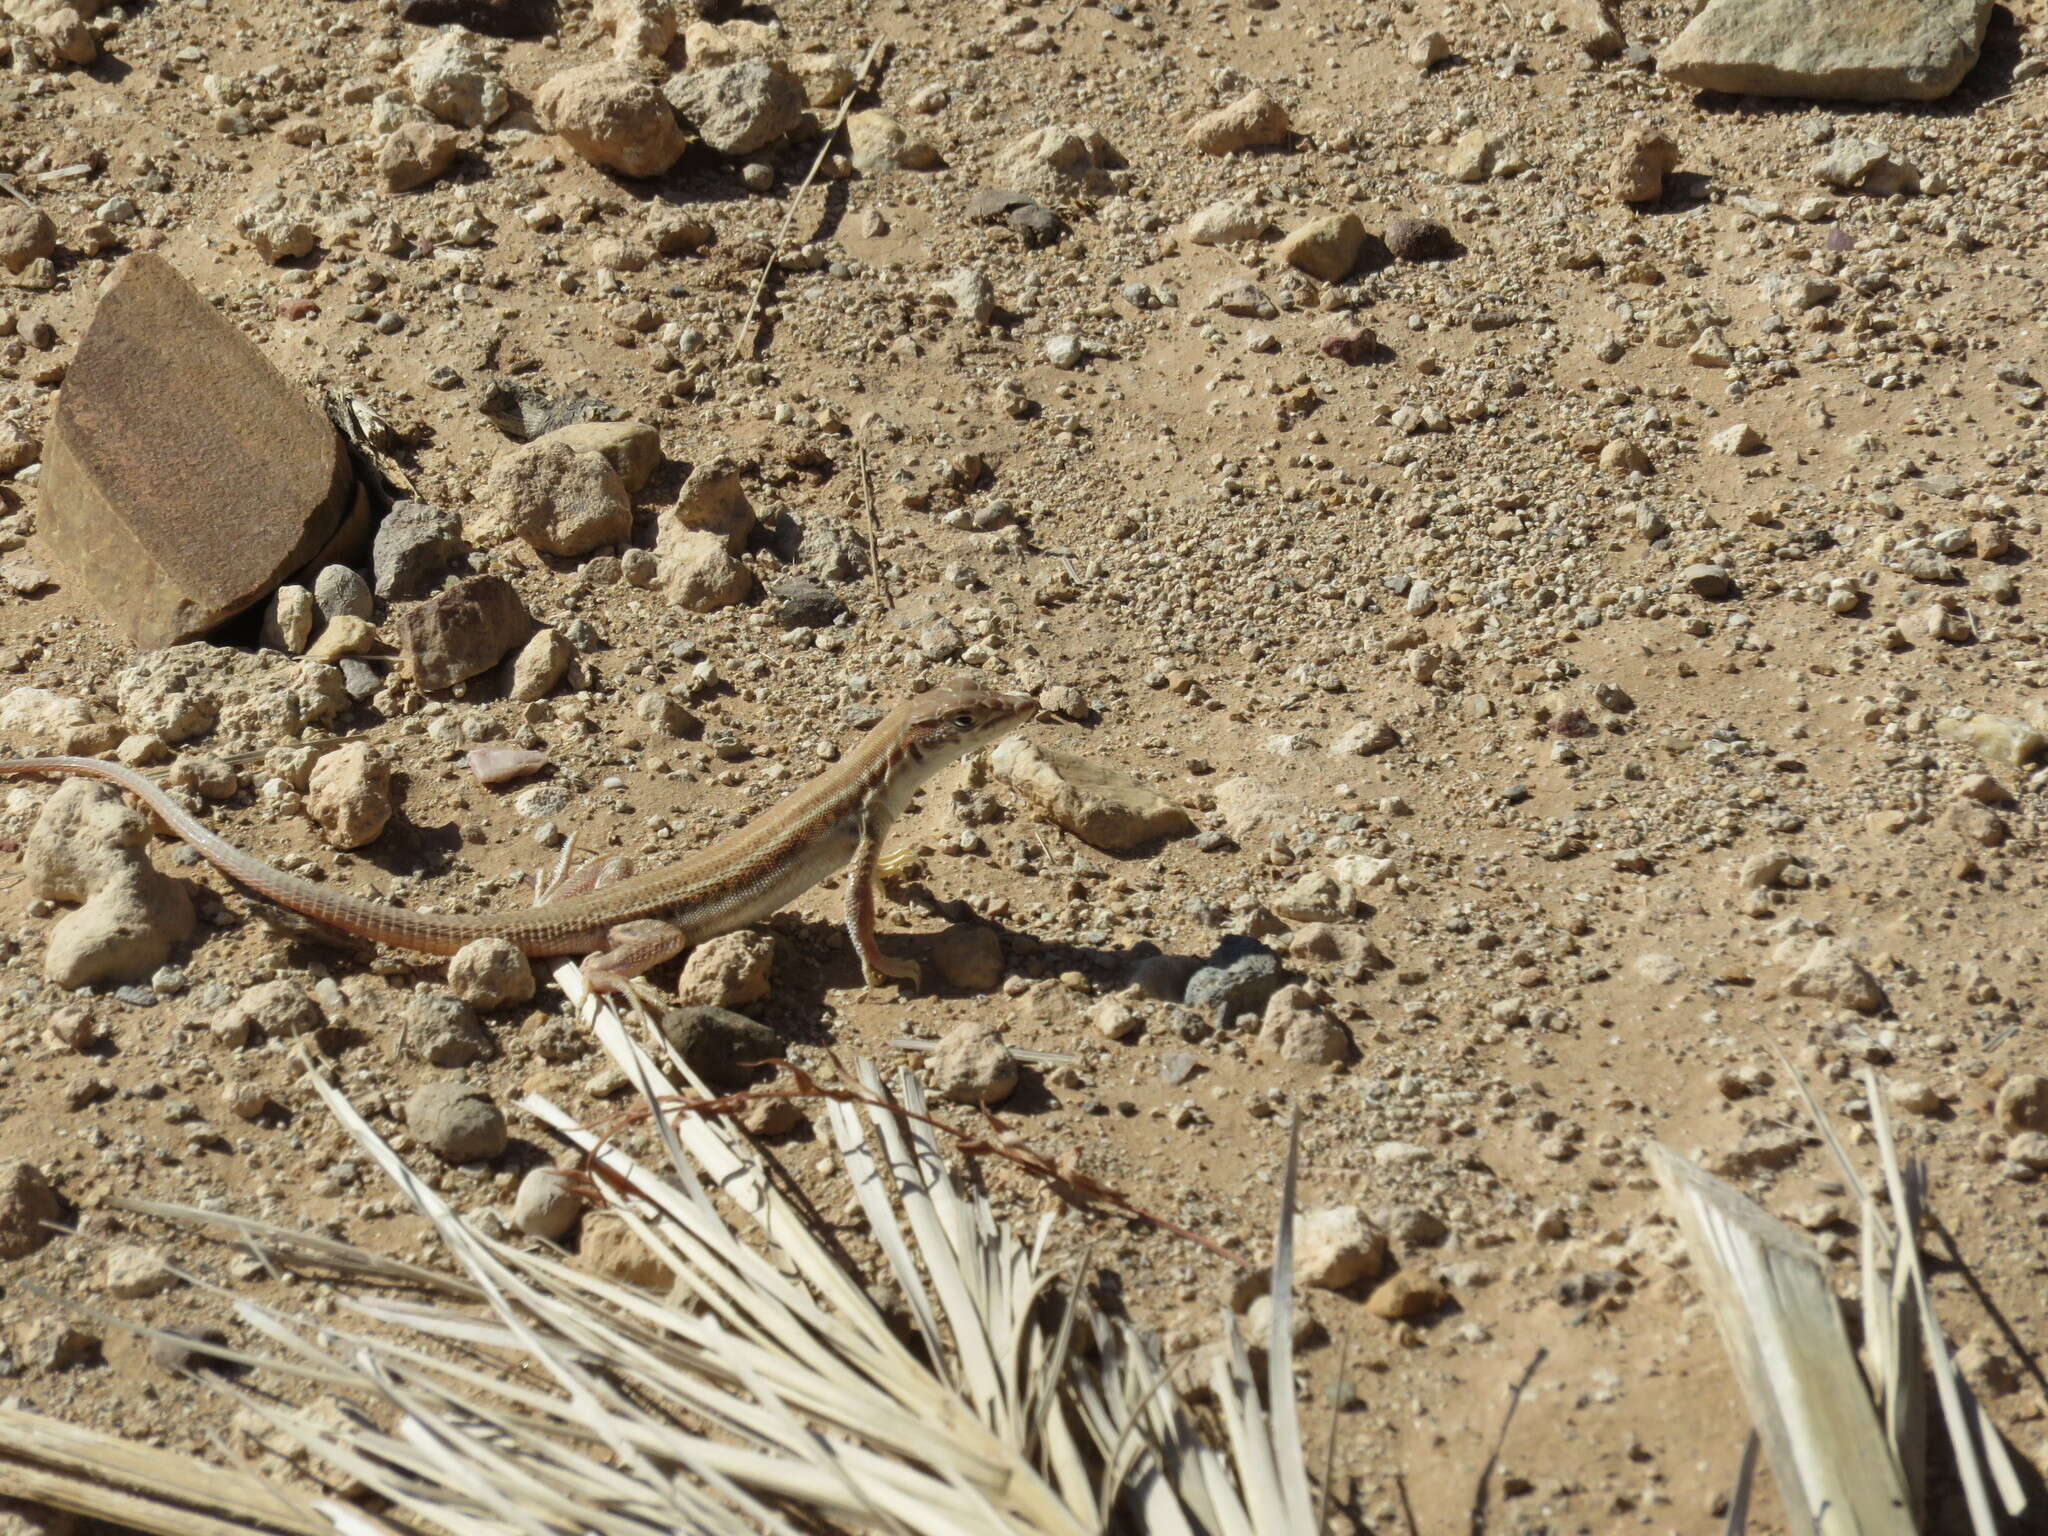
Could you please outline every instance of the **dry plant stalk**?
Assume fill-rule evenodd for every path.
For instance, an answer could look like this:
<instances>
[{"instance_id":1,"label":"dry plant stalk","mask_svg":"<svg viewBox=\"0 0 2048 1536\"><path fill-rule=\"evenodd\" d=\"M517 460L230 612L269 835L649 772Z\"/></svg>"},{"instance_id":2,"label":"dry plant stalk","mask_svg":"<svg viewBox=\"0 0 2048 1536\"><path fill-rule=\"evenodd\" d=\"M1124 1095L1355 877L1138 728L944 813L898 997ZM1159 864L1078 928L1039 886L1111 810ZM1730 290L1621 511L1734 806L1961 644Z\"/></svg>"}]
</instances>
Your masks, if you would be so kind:
<instances>
[{"instance_id":1,"label":"dry plant stalk","mask_svg":"<svg viewBox=\"0 0 2048 1536\"><path fill-rule=\"evenodd\" d=\"M163 1536L383 1536L402 1529L456 1536L658 1536L843 1530L981 1536L1097 1536L1132 1528L1165 1536L1304 1536L1318 1521L1294 1395L1290 1277L1296 1153L1291 1145L1280 1211L1263 1393L1233 1316L1212 1375L1224 1437L1213 1442L1187 1408L1156 1340L1044 1266L1049 1211L1027 1243L996 1220L980 1190L955 1181L919 1079L905 1072L891 1090L871 1062L858 1065L859 1093L820 1093L830 1140L881 1258L879 1275L859 1274L726 1115L648 1113L667 1166L653 1169L536 1095L521 1104L589 1156L596 1175L631 1193L618 1214L675 1278L667 1297L572 1266L554 1251L502 1240L462 1219L307 1062L312 1085L364 1152L433 1225L452 1266L430 1268L228 1213L135 1204L283 1259L296 1255L401 1293L342 1296L342 1314L313 1320L228 1293L244 1325L273 1352L200 1347L296 1379L340 1418L210 1376L203 1378L288 1443L384 1501L374 1514L358 1502L275 1491L306 1525L231 1517L206 1528L126 1502L117 1517ZM664 1068L629 1036L624 1019L567 964L555 974L603 1048L652 1104L710 1096L672 1051ZM877 1305L871 1282L893 1283L909 1325Z\"/></svg>"},{"instance_id":2,"label":"dry plant stalk","mask_svg":"<svg viewBox=\"0 0 2048 1536\"><path fill-rule=\"evenodd\" d=\"M1868 1067L1862 1077L1890 1211L1874 1197L1804 1077L1779 1050L1777 1056L1861 1208L1861 1319L1868 1373L1859 1366L1831 1286L1830 1269L1809 1240L1667 1147L1652 1145L1652 1164L1685 1236L1756 1427L1744 1456L1727 1529L1735 1536L1744 1530L1757 1441L1762 1442L1793 1523L1823 1536L1925 1532L1926 1381L1931 1377L1948 1432L1975 1536L1998 1536L1993 1495L2014 1520L2024 1514L2028 1498L2008 1449L1957 1369L1932 1304L1917 1243L1926 1207L1926 1170L1898 1153L1880 1080Z\"/></svg>"},{"instance_id":3,"label":"dry plant stalk","mask_svg":"<svg viewBox=\"0 0 2048 1536\"><path fill-rule=\"evenodd\" d=\"M838 111L823 135L819 149L804 179L792 196L753 290L748 307L738 329L729 362L736 362L752 352L755 333L753 323L782 251L782 245L805 196L826 159L859 94L866 89L871 74L887 53L889 44L878 39L866 51L855 73L854 82L840 102Z\"/></svg>"}]
</instances>

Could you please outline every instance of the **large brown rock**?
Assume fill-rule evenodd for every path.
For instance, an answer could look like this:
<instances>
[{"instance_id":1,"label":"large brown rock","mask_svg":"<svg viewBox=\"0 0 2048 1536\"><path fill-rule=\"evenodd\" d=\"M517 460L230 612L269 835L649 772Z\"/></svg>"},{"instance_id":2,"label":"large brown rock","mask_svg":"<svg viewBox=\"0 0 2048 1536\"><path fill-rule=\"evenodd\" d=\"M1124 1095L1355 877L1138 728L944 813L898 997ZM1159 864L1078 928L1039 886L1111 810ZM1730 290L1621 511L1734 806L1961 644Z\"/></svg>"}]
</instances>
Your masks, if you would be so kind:
<instances>
[{"instance_id":1,"label":"large brown rock","mask_svg":"<svg viewBox=\"0 0 2048 1536\"><path fill-rule=\"evenodd\" d=\"M516 590L502 576L484 575L460 580L434 596L399 613L392 626L406 672L420 688L430 690L445 688L489 670L531 635L534 624Z\"/></svg>"},{"instance_id":2,"label":"large brown rock","mask_svg":"<svg viewBox=\"0 0 2048 1536\"><path fill-rule=\"evenodd\" d=\"M674 110L658 88L629 66L612 60L565 69L542 84L533 96L534 107L546 126L586 160L630 177L652 177L667 171L681 155L689 140L677 122Z\"/></svg>"},{"instance_id":3,"label":"large brown rock","mask_svg":"<svg viewBox=\"0 0 2048 1536\"><path fill-rule=\"evenodd\" d=\"M1987 29L1993 0L1711 0L1658 56L1659 74L1693 88L1777 97L1878 101L1940 99L1951 92L1976 61Z\"/></svg>"},{"instance_id":4,"label":"large brown rock","mask_svg":"<svg viewBox=\"0 0 2048 1536\"><path fill-rule=\"evenodd\" d=\"M282 579L317 557L341 529L356 495L348 459L333 426L236 326L222 316L171 266L155 254L137 253L119 263L70 366L44 450L42 546L87 596L140 648L166 647L195 638L262 600Z\"/></svg>"}]
</instances>

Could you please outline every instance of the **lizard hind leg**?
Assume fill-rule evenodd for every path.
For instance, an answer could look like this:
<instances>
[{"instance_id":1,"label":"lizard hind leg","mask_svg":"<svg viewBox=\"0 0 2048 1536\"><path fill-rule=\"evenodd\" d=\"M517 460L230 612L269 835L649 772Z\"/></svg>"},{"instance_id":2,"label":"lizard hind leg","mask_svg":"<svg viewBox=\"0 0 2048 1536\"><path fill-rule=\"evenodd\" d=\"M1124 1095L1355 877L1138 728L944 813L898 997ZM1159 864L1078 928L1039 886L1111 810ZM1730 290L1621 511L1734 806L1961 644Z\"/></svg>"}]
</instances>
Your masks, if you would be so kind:
<instances>
[{"instance_id":1,"label":"lizard hind leg","mask_svg":"<svg viewBox=\"0 0 2048 1536\"><path fill-rule=\"evenodd\" d=\"M566 853L552 876L544 884L536 877L535 906L543 906L561 902L601 889L629 877L633 871L632 859L626 855L594 858L586 862L573 873L566 872Z\"/></svg>"},{"instance_id":2,"label":"lizard hind leg","mask_svg":"<svg viewBox=\"0 0 2048 1536\"><path fill-rule=\"evenodd\" d=\"M592 991L600 994L628 992L637 977L681 952L691 942L686 932L676 925L656 919L640 919L613 926L606 935L606 948L587 955L579 968Z\"/></svg>"}]
</instances>

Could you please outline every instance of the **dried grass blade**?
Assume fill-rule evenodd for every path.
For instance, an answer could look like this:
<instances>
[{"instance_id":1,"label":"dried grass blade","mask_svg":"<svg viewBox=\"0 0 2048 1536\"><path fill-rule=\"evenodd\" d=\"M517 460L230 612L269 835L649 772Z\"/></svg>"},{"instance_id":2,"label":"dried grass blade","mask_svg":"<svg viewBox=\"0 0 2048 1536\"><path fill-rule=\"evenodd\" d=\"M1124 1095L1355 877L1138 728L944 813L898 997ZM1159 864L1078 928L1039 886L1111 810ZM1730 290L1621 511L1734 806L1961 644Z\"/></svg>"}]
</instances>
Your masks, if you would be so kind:
<instances>
[{"instance_id":1,"label":"dried grass blade","mask_svg":"<svg viewBox=\"0 0 2048 1536\"><path fill-rule=\"evenodd\" d=\"M1896 1262L1895 1246L1887 1241L1889 1269L1879 1269L1875 1298L1867 1288L1864 1297L1865 1317L1882 1316L1890 1355L1882 1381L1881 1403L1887 1434L1906 1479L1911 1509L1917 1524L1924 1522L1926 1503L1927 1445L1927 1373L1923 1361L1925 1347L1910 1269ZM1868 1249L1876 1249L1870 1233L1884 1234L1886 1216L1874 1200L1862 1208Z\"/></svg>"},{"instance_id":2,"label":"dried grass blade","mask_svg":"<svg viewBox=\"0 0 2048 1536\"><path fill-rule=\"evenodd\" d=\"M1866 1067L1863 1080L1884 1179L1893 1201L1897 1262L1907 1272L1915 1298L1930 1369L1959 1472L1972 1525L1978 1536L1996 1536L1997 1522L1986 1481L1986 1469L2004 1462L2007 1476L1999 1477L2001 1499L2015 1518L2025 1510L2026 1497L1996 1429L1976 1411L1955 1365L1933 1305L1918 1247L1920 1207L1918 1172L1901 1165L1880 1080Z\"/></svg>"},{"instance_id":3,"label":"dried grass blade","mask_svg":"<svg viewBox=\"0 0 2048 1536\"><path fill-rule=\"evenodd\" d=\"M968 1402L981 1420L1002 1437L1006 1430L1000 1419L1007 1394L982 1314L976 1307L949 1230L948 1216L957 1220L960 1196L939 1157L927 1162L915 1135L919 1123L871 1106L868 1113L881 1138L889 1174L951 1334ZM873 1063L862 1063L861 1079L873 1097L888 1098ZM920 1101L900 1100L912 1111L922 1113Z\"/></svg>"},{"instance_id":4,"label":"dried grass blade","mask_svg":"<svg viewBox=\"0 0 2048 1536\"><path fill-rule=\"evenodd\" d=\"M375 1253L320 1233L300 1231L225 1212L114 1194L106 1199L107 1206L184 1224L224 1229L283 1254L297 1252L346 1273L372 1276L382 1283L415 1286L478 1301L484 1294L478 1287L454 1274Z\"/></svg>"},{"instance_id":5,"label":"dried grass blade","mask_svg":"<svg viewBox=\"0 0 2048 1536\"><path fill-rule=\"evenodd\" d=\"M1859 1531L1865 1536L1913 1536L1904 1486L1847 1335L1825 1263L1807 1241L1732 1188L1661 1144L1651 1144L1651 1162L1694 1258L1700 1285L1713 1310L1739 1384L1794 1523L1820 1532Z\"/></svg>"},{"instance_id":6,"label":"dried grass blade","mask_svg":"<svg viewBox=\"0 0 2048 1536\"><path fill-rule=\"evenodd\" d=\"M270 1528L189 1509L162 1497L109 1487L93 1479L0 1457L0 1498L19 1500L161 1536L269 1536Z\"/></svg>"},{"instance_id":7,"label":"dried grass blade","mask_svg":"<svg viewBox=\"0 0 2048 1536\"><path fill-rule=\"evenodd\" d=\"M316 1071L308 1074L313 1086L351 1135L435 1226L443 1242L485 1292L498 1315L516 1333L528 1354L548 1371L578 1411L594 1425L606 1423L608 1417L593 1378L559 1350L544 1330L527 1323L522 1307L543 1316L547 1313L546 1299L521 1282L515 1272L495 1261L488 1246L464 1225L441 1197L415 1177L393 1150L363 1121L344 1097ZM674 1479L663 1477L632 1442L615 1438L615 1448L654 1491L665 1493L680 1518L684 1513L679 1500L696 1497ZM713 1487L744 1504L752 1504L702 1465L688 1441L679 1439L672 1454Z\"/></svg>"},{"instance_id":8,"label":"dried grass blade","mask_svg":"<svg viewBox=\"0 0 2048 1536\"><path fill-rule=\"evenodd\" d=\"M206 1466L184 1453L163 1450L11 1407L0 1406L0 1492L170 1536L207 1536L221 1532L292 1532L320 1536L322 1527L293 1495L267 1480L238 1470Z\"/></svg>"},{"instance_id":9,"label":"dried grass blade","mask_svg":"<svg viewBox=\"0 0 2048 1536\"><path fill-rule=\"evenodd\" d=\"M757 1153L728 1138L712 1121L690 1115L674 1126L667 1142L672 1158L682 1149L706 1178L747 1215L763 1236L791 1257L809 1284L826 1297L843 1319L858 1326L870 1351L890 1360L892 1369L915 1368L860 1286L812 1229L807 1215L786 1199L767 1176ZM589 993L577 966L564 964L556 978L572 996L581 996L584 1014L615 1063L634 1080L668 1086L653 1063L632 1040L615 1008ZM729 1246L757 1271L785 1288L789 1285L734 1238ZM665 1138L671 1129L663 1119Z\"/></svg>"},{"instance_id":10,"label":"dried grass blade","mask_svg":"<svg viewBox=\"0 0 2048 1536\"><path fill-rule=\"evenodd\" d=\"M1872 1197L1867 1185L1803 1074L1794 1065L1775 1039L1768 1039L1768 1043L1805 1105L1811 1120L1827 1146L1845 1183L1860 1204L1868 1204Z\"/></svg>"},{"instance_id":11,"label":"dried grass blade","mask_svg":"<svg viewBox=\"0 0 2048 1536\"><path fill-rule=\"evenodd\" d=\"M1291 1124L1283 1181L1281 1208L1270 1275L1271 1318L1267 1347L1267 1393L1271 1448L1288 1530L1312 1532L1318 1529L1314 1495L1307 1469L1307 1457L1294 1390L1292 1347L1292 1273L1294 1228L1297 1198L1300 1122L1297 1117Z\"/></svg>"},{"instance_id":12,"label":"dried grass blade","mask_svg":"<svg viewBox=\"0 0 2048 1536\"><path fill-rule=\"evenodd\" d=\"M842 1102L830 1102L827 1109L839 1154L868 1225L927 1345L927 1355L936 1374L949 1386L955 1385L952 1362L919 1269L912 1258L888 1196L887 1186L855 1108Z\"/></svg>"},{"instance_id":13,"label":"dried grass blade","mask_svg":"<svg viewBox=\"0 0 2048 1536\"><path fill-rule=\"evenodd\" d=\"M374 1516L357 1506L331 1499L320 1499L313 1506L340 1536L394 1536L397 1527Z\"/></svg>"},{"instance_id":14,"label":"dried grass blade","mask_svg":"<svg viewBox=\"0 0 2048 1536\"><path fill-rule=\"evenodd\" d=\"M815 1312L812 1296L743 1243L708 1202L700 1204L616 1145L597 1135L544 1099L529 1094L518 1105L586 1153L601 1167L624 1180L675 1227L668 1238L686 1235L698 1245L685 1271L697 1287L721 1272L733 1278L721 1286L721 1295L764 1302L771 1297L791 1313ZM792 1255L806 1277L831 1304L838 1320L858 1333L867 1350L882 1359L908 1360L861 1290L830 1256L811 1242ZM682 1137L693 1157L702 1150L686 1125ZM731 1151L721 1145L717 1153L723 1163Z\"/></svg>"},{"instance_id":15,"label":"dried grass blade","mask_svg":"<svg viewBox=\"0 0 2048 1536\"><path fill-rule=\"evenodd\" d=\"M1247 1351L1233 1317L1225 1317L1225 1354L1214 1366L1214 1390L1222 1409L1243 1506L1252 1528L1260 1532L1285 1531L1286 1506L1277 1469L1273 1466L1271 1438Z\"/></svg>"}]
</instances>

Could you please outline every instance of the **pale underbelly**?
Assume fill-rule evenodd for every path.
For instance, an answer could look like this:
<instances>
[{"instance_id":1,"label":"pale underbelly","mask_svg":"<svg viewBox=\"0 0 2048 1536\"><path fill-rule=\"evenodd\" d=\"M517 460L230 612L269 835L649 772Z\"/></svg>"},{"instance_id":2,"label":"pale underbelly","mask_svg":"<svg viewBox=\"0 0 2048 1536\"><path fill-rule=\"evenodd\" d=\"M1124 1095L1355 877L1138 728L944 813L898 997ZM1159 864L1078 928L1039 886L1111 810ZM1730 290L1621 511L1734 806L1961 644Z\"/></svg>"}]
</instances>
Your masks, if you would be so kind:
<instances>
[{"instance_id":1,"label":"pale underbelly","mask_svg":"<svg viewBox=\"0 0 2048 1536\"><path fill-rule=\"evenodd\" d=\"M678 917L693 943L740 929L774 914L844 867L850 861L858 845L857 833L849 829L825 834L804 855L730 901Z\"/></svg>"}]
</instances>

